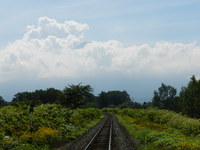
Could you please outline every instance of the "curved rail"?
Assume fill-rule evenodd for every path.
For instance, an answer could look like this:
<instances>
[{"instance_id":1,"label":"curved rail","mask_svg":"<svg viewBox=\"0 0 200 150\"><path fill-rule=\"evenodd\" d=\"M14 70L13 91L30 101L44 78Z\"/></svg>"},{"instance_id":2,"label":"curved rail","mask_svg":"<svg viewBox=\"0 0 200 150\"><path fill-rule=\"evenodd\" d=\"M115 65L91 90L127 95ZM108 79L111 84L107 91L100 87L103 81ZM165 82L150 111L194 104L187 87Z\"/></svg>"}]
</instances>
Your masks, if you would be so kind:
<instances>
[{"instance_id":1,"label":"curved rail","mask_svg":"<svg viewBox=\"0 0 200 150\"><path fill-rule=\"evenodd\" d=\"M108 150L111 150L112 138L112 127L113 129L112 124L112 117L110 114L104 123L95 134L88 144L87 145L84 150L89 150L92 146L93 145L95 144L95 140L97 140L100 135L101 132L106 132L108 131L103 131L107 122L109 121L109 127L110 125L109 129L109 133L108 144L107 148L108 146ZM104 138L106 138L105 136Z\"/></svg>"}]
</instances>

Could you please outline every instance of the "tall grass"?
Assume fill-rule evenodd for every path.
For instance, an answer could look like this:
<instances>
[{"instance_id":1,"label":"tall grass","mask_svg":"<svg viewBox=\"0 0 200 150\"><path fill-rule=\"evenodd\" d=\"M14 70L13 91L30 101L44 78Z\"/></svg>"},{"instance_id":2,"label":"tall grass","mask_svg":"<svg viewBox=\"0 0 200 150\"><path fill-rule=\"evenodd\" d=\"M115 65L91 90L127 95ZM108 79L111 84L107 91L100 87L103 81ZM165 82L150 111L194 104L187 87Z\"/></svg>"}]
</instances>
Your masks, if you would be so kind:
<instances>
[{"instance_id":1,"label":"tall grass","mask_svg":"<svg viewBox=\"0 0 200 150\"><path fill-rule=\"evenodd\" d=\"M138 146L138 149L143 150L149 149L160 150L158 149L167 150L200 150L200 121L197 119L193 119L171 111L154 109L122 109L124 110L115 111L119 121L127 130L131 135L139 140L142 146Z\"/></svg>"},{"instance_id":2,"label":"tall grass","mask_svg":"<svg viewBox=\"0 0 200 150\"><path fill-rule=\"evenodd\" d=\"M146 109L124 109L119 111L120 114L124 114L134 118L144 118L149 121L153 123L156 123L166 125L172 128L177 129L183 133L184 134L192 136L190 135L192 135L196 136L200 134L200 120L198 119L193 119L171 111L166 110L150 109L144 110Z\"/></svg>"}]
</instances>

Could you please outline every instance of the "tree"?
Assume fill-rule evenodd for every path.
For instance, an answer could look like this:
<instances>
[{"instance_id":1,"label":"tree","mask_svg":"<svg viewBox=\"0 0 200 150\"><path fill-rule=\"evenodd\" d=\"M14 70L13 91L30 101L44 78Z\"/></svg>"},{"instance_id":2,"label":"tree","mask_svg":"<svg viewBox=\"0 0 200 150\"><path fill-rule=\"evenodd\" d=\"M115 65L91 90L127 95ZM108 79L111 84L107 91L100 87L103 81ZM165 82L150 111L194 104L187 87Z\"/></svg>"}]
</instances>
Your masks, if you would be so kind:
<instances>
[{"instance_id":1,"label":"tree","mask_svg":"<svg viewBox=\"0 0 200 150\"><path fill-rule=\"evenodd\" d=\"M54 88L48 88L45 90L36 90L34 93L36 99L40 100L43 104L47 104L47 103L51 104L56 103L56 100L57 102L60 95L61 94L63 93L59 90Z\"/></svg>"},{"instance_id":2,"label":"tree","mask_svg":"<svg viewBox=\"0 0 200 150\"><path fill-rule=\"evenodd\" d=\"M99 108L102 108L110 106L109 105L109 103L106 97L106 95L107 93L102 91L99 95L98 98L99 104Z\"/></svg>"},{"instance_id":3,"label":"tree","mask_svg":"<svg viewBox=\"0 0 200 150\"><path fill-rule=\"evenodd\" d=\"M85 104L85 100L88 98L93 96L92 91L93 93L93 90L90 85L80 85L82 84L75 85L71 84L73 85L69 85L63 90L63 94L64 96L61 102L61 104L62 104L73 109L75 109Z\"/></svg>"},{"instance_id":4,"label":"tree","mask_svg":"<svg viewBox=\"0 0 200 150\"><path fill-rule=\"evenodd\" d=\"M177 92L177 90L173 87L169 85L164 85L166 84L162 83L160 88L158 88L158 91L154 91L154 95L152 101L153 106L158 108L161 109L167 109L177 111L177 108L178 100L176 96Z\"/></svg>"},{"instance_id":5,"label":"tree","mask_svg":"<svg viewBox=\"0 0 200 150\"><path fill-rule=\"evenodd\" d=\"M39 103L48 104L46 103L52 104L57 102L61 96L60 96L62 93L62 91L52 88L49 88L45 90L39 89L41 90L36 90L33 92L20 92L14 95L12 102L14 103L18 103L23 105L24 104L29 105L33 103L34 100L34 103L41 104Z\"/></svg>"},{"instance_id":6,"label":"tree","mask_svg":"<svg viewBox=\"0 0 200 150\"><path fill-rule=\"evenodd\" d=\"M119 108L124 109L122 108L126 108L137 109L142 108L142 105L140 103L131 101L126 101L128 102L125 102L120 105L119 104Z\"/></svg>"},{"instance_id":7,"label":"tree","mask_svg":"<svg viewBox=\"0 0 200 150\"><path fill-rule=\"evenodd\" d=\"M12 101L15 102L24 101L28 101L33 99L33 94L30 92L17 92L19 93L15 94Z\"/></svg>"},{"instance_id":8,"label":"tree","mask_svg":"<svg viewBox=\"0 0 200 150\"><path fill-rule=\"evenodd\" d=\"M179 102L181 110L184 114L189 115L191 117L200 118L200 80L197 80L195 76L193 75L187 86L182 88L180 94Z\"/></svg>"},{"instance_id":9,"label":"tree","mask_svg":"<svg viewBox=\"0 0 200 150\"><path fill-rule=\"evenodd\" d=\"M2 107L8 104L9 103L5 101L1 95L0 98L0 107Z\"/></svg>"},{"instance_id":10,"label":"tree","mask_svg":"<svg viewBox=\"0 0 200 150\"><path fill-rule=\"evenodd\" d=\"M145 102L142 104L142 108L145 109L152 108L152 102Z\"/></svg>"},{"instance_id":11,"label":"tree","mask_svg":"<svg viewBox=\"0 0 200 150\"><path fill-rule=\"evenodd\" d=\"M102 92L100 93L98 98L99 100L99 106L100 108L107 107L108 107L112 105L118 106L119 105L126 102L130 102L131 100L129 94L125 91L109 91L107 92Z\"/></svg>"}]
</instances>

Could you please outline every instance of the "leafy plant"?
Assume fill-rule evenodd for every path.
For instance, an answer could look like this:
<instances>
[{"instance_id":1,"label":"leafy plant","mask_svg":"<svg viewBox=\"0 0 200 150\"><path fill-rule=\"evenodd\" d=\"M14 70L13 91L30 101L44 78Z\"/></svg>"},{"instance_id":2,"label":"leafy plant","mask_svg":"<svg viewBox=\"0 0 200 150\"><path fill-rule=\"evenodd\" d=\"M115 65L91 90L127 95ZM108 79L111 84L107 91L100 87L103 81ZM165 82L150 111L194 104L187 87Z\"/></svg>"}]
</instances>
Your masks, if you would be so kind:
<instances>
[{"instance_id":1,"label":"leafy plant","mask_svg":"<svg viewBox=\"0 0 200 150\"><path fill-rule=\"evenodd\" d=\"M199 135L200 121L196 119L192 119L176 113L169 111L165 110L151 109L143 110L145 109L123 109L125 110L115 111L120 122L127 130L131 135L138 139L141 143L146 144L142 146L138 146L141 150L148 149L152 149L179 150L190 150L194 149L196 150L200 149L200 139Z\"/></svg>"},{"instance_id":2,"label":"leafy plant","mask_svg":"<svg viewBox=\"0 0 200 150\"><path fill-rule=\"evenodd\" d=\"M39 148L45 147L54 143L61 141L65 138L73 139L82 134L90 128L99 122L103 116L102 111L98 109L94 108L81 109L71 110L60 105L54 104L45 104L35 107L30 111L30 107L25 105L10 106L6 106L0 109L0 126L1 124L0 133L0 147L4 147L2 148L11 150L12 148L25 149L29 144L37 150Z\"/></svg>"}]
</instances>

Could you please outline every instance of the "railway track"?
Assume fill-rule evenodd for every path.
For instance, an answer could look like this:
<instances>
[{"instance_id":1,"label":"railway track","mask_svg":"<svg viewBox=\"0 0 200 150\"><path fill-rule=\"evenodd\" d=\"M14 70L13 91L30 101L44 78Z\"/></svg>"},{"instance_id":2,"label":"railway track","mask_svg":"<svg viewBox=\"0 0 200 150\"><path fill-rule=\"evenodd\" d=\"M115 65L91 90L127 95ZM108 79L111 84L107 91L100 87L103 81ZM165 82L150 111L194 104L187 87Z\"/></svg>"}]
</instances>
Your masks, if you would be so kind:
<instances>
[{"instance_id":1,"label":"railway track","mask_svg":"<svg viewBox=\"0 0 200 150\"><path fill-rule=\"evenodd\" d=\"M85 148L84 150L111 150L112 142L112 134L113 126L112 119L112 115L109 114L106 120L100 129L99 129L91 140Z\"/></svg>"}]
</instances>

